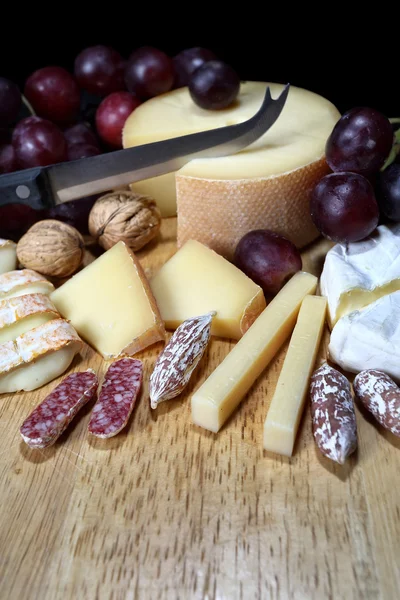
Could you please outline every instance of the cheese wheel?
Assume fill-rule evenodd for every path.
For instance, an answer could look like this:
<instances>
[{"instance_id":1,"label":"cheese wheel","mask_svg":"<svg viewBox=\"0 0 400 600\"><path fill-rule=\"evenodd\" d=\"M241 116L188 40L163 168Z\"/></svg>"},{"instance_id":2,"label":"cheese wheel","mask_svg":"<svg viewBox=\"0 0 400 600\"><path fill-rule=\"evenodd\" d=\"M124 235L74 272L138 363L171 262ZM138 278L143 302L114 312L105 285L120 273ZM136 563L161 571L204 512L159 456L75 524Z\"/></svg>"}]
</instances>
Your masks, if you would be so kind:
<instances>
[{"instance_id":1,"label":"cheese wheel","mask_svg":"<svg viewBox=\"0 0 400 600\"><path fill-rule=\"evenodd\" d=\"M235 155L218 158L192 160L176 173L176 195L178 215L178 245L194 238L229 258L241 236L254 228L268 228L285 235L301 248L319 235L311 222L309 211L309 191L328 170L324 157L325 143L340 115L337 109L327 100L309 91L292 86L282 114L268 132L253 144ZM261 105L267 84L271 89L272 96L276 97L283 91L283 85L271 83L244 82L238 100L232 107L218 111L208 111L200 108L192 100L187 88L182 88L152 99L139 106L127 120L123 133L124 148L242 122L254 115ZM133 184L133 189L155 197L164 217L175 213L173 173Z\"/></svg>"}]
</instances>

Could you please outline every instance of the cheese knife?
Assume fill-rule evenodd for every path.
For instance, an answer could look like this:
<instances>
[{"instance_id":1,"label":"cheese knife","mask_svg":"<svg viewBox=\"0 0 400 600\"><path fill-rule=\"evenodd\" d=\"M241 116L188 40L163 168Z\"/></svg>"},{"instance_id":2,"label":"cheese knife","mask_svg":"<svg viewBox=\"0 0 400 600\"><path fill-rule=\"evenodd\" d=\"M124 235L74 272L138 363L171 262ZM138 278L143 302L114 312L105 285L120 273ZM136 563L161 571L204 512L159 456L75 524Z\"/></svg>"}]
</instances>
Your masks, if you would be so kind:
<instances>
[{"instance_id":1,"label":"cheese knife","mask_svg":"<svg viewBox=\"0 0 400 600\"><path fill-rule=\"evenodd\" d=\"M188 162L196 158L220 157L236 153L254 142L266 132L277 120L287 100L290 84L287 84L278 99L272 99L269 87L267 87L263 102L258 112L245 122L112 152L97 156L41 167L31 168L0 176L0 206L12 203L24 203L37 210L100 193L138 181L178 170Z\"/></svg>"}]
</instances>

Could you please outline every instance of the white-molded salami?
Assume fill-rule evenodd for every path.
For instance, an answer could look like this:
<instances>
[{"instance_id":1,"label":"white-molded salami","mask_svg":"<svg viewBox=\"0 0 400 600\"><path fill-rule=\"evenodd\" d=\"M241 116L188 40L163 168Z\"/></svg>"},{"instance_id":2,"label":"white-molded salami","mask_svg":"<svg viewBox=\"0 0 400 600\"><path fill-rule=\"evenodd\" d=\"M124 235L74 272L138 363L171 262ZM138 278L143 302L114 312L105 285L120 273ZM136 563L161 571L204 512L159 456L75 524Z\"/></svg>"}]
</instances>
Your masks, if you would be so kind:
<instances>
[{"instance_id":1,"label":"white-molded salami","mask_svg":"<svg viewBox=\"0 0 400 600\"><path fill-rule=\"evenodd\" d=\"M340 464L344 464L345 460L357 447L357 430L353 399L349 382L340 372L326 363L312 374L310 390L312 422L314 439L318 447L326 457Z\"/></svg>"},{"instance_id":2,"label":"white-molded salami","mask_svg":"<svg viewBox=\"0 0 400 600\"><path fill-rule=\"evenodd\" d=\"M19 430L23 439L31 448L44 448L53 444L60 436L81 408L94 397L98 386L98 378L92 369L85 372L76 372L71 374L62 381L30 415L24 422Z\"/></svg>"},{"instance_id":3,"label":"white-molded salami","mask_svg":"<svg viewBox=\"0 0 400 600\"><path fill-rule=\"evenodd\" d=\"M377 421L385 428L397 436L400 436L400 389L392 379L385 373L378 370L373 369L369 370L365 370L358 374L354 381L353 386L355 393L367 410L370 411Z\"/></svg>"},{"instance_id":4,"label":"white-molded salami","mask_svg":"<svg viewBox=\"0 0 400 600\"><path fill-rule=\"evenodd\" d=\"M99 396L97 403L94 407L88 429L89 433L100 438L108 438L116 435L126 426L132 411L141 387L143 374L143 365L141 361L133 358L122 358L112 363L106 373Z\"/></svg>"}]
</instances>

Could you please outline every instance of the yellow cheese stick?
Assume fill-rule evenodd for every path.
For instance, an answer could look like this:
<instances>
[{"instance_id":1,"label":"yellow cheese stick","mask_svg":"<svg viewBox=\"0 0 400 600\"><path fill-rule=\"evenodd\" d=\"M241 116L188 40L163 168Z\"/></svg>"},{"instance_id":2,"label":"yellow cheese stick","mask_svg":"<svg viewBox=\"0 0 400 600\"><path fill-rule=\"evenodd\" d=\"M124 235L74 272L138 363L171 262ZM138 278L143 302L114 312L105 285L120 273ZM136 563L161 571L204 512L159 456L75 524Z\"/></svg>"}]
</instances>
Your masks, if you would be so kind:
<instances>
[{"instance_id":1,"label":"yellow cheese stick","mask_svg":"<svg viewBox=\"0 0 400 600\"><path fill-rule=\"evenodd\" d=\"M324 297L307 296L302 303L297 321L271 403L264 425L264 449L284 455L291 456L308 389L309 381L313 368L320 343L326 316L327 301Z\"/></svg>"},{"instance_id":2,"label":"yellow cheese stick","mask_svg":"<svg viewBox=\"0 0 400 600\"><path fill-rule=\"evenodd\" d=\"M265 368L287 338L294 327L301 303L306 295L314 293L317 285L317 278L309 273L297 272L265 309L224 360L191 398L192 418L194 423L211 431L217 432L235 409L256 379Z\"/></svg>"}]
</instances>

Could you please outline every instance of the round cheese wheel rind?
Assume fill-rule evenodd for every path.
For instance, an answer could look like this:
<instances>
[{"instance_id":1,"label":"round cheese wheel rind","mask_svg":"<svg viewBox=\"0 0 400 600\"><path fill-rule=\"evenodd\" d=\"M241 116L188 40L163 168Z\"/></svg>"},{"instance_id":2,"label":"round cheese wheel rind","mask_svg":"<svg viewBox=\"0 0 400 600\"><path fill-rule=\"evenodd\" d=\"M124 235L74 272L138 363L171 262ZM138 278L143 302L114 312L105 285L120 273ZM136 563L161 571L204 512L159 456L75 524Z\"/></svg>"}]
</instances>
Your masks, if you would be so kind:
<instances>
[{"instance_id":1,"label":"round cheese wheel rind","mask_svg":"<svg viewBox=\"0 0 400 600\"><path fill-rule=\"evenodd\" d=\"M191 161L176 173L178 214L178 240L180 244L192 237L206 244L213 240L211 247L229 257L237 240L250 229L268 227L286 236L299 246L307 244L318 235L312 224L308 207L308 194L317 181L329 171L324 159L326 141L341 115L331 102L314 93L292 85L282 113L272 127L254 143L237 154L218 158L204 158ZM278 97L284 86L280 84L257 82L243 82L238 99L231 107L218 111L203 110L193 102L187 88L182 88L152 99L139 106L127 120L123 133L124 148L243 122L253 116L261 106L268 84L273 98ZM172 175L166 175L134 184L157 201L164 216L173 214L175 210ZM229 234L233 238L228 247L225 239ZM241 236L236 235L239 228Z\"/></svg>"}]
</instances>

